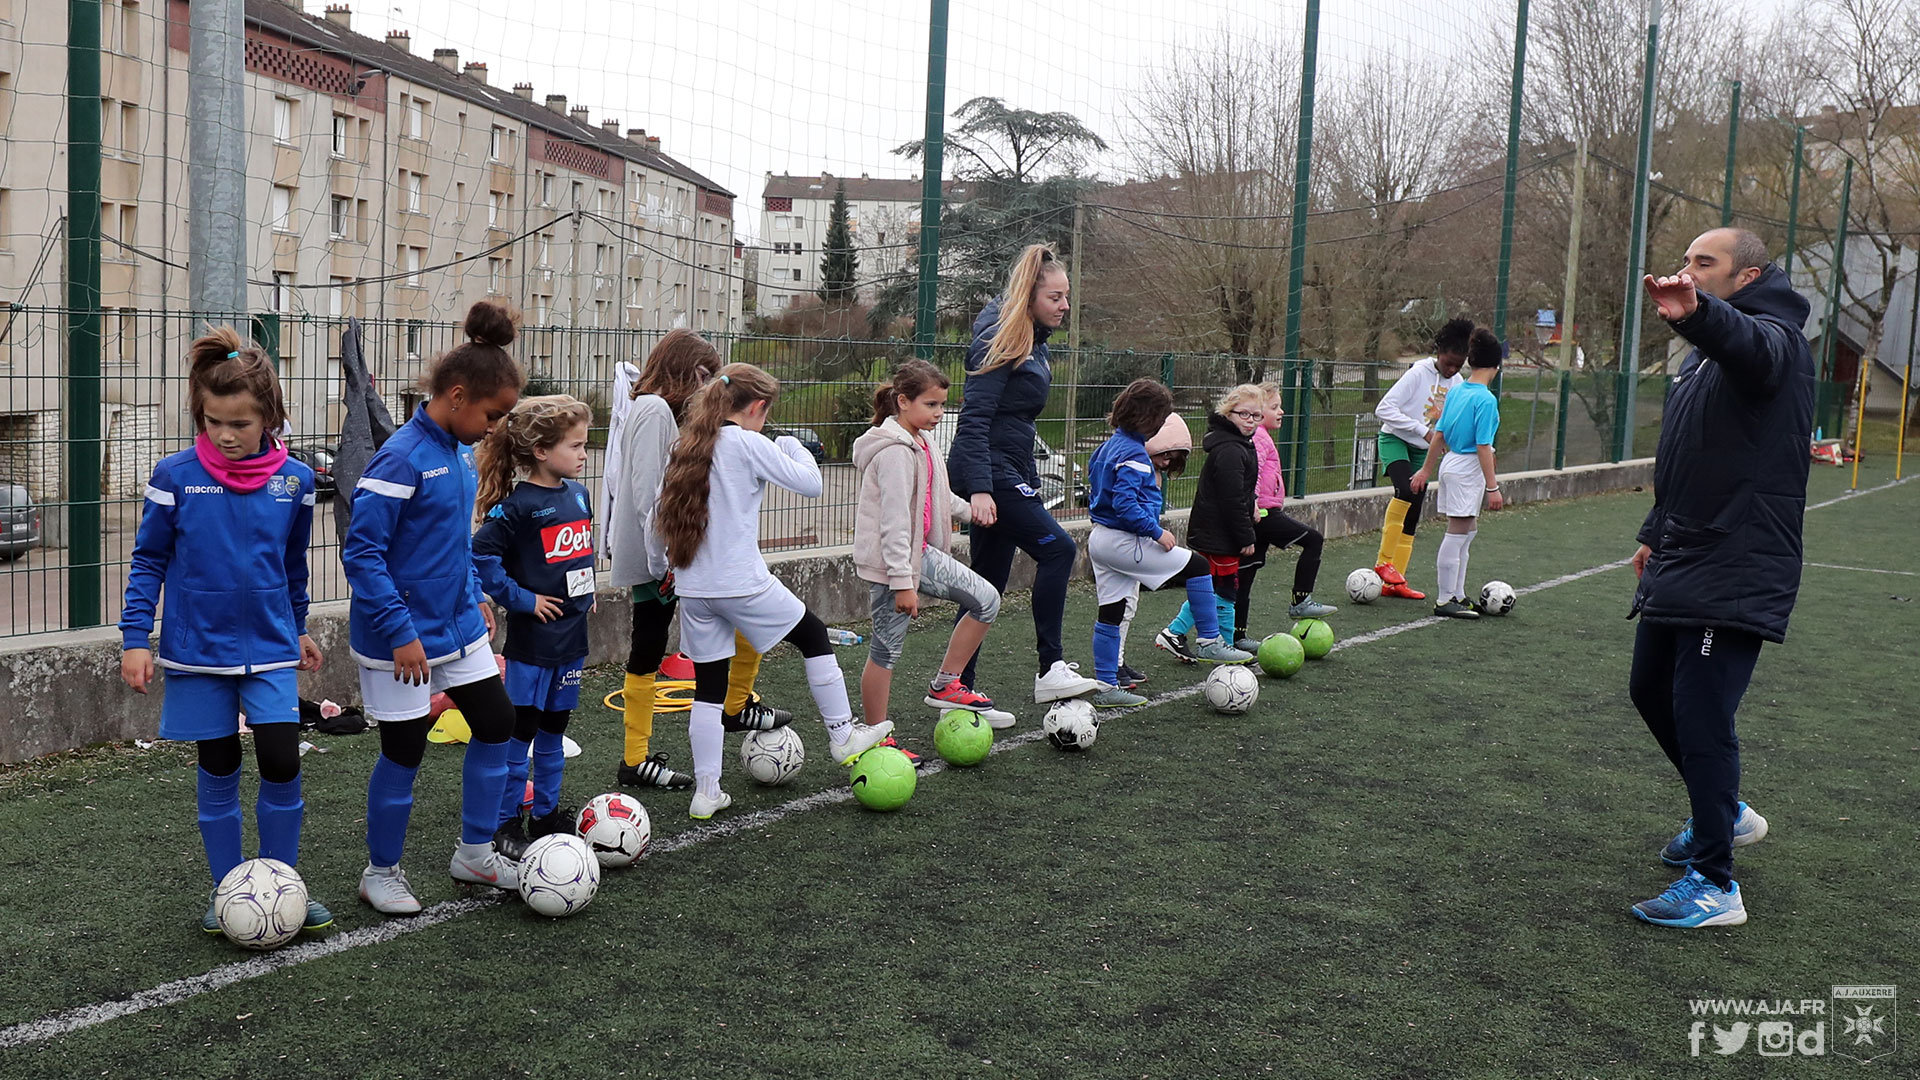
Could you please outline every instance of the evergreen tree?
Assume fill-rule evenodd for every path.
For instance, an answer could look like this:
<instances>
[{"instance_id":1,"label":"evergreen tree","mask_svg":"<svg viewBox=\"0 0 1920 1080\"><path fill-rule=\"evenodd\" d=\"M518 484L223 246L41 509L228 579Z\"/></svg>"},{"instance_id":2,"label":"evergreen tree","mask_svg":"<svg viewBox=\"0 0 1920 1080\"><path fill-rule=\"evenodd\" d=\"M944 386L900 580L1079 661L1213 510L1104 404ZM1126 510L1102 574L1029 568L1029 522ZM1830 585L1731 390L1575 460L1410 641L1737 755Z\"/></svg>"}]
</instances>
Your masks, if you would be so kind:
<instances>
[{"instance_id":1,"label":"evergreen tree","mask_svg":"<svg viewBox=\"0 0 1920 1080\"><path fill-rule=\"evenodd\" d=\"M837 184L820 266L822 285L818 292L819 299L829 304L850 303L855 299L857 290L858 258L851 234L844 180Z\"/></svg>"}]
</instances>

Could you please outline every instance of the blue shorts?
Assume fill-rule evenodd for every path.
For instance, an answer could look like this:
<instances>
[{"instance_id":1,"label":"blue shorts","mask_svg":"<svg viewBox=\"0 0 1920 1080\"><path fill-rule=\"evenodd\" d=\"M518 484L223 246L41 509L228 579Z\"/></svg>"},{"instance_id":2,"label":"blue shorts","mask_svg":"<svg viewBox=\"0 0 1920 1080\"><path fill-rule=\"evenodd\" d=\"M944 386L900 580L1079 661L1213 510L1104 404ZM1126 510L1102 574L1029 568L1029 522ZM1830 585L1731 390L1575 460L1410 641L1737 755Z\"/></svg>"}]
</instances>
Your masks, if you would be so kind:
<instances>
[{"instance_id":1,"label":"blue shorts","mask_svg":"<svg viewBox=\"0 0 1920 1080\"><path fill-rule=\"evenodd\" d=\"M160 669L163 677L163 694L159 737L177 741L196 741L223 738L237 734L239 713L245 712L249 726L299 721L297 670L290 667L243 675L204 674Z\"/></svg>"},{"instance_id":2,"label":"blue shorts","mask_svg":"<svg viewBox=\"0 0 1920 1080\"><path fill-rule=\"evenodd\" d=\"M517 707L530 707L552 712L572 711L578 704L584 662L583 658L565 665L553 666L540 666L512 660L507 661L504 683L510 701Z\"/></svg>"}]
</instances>

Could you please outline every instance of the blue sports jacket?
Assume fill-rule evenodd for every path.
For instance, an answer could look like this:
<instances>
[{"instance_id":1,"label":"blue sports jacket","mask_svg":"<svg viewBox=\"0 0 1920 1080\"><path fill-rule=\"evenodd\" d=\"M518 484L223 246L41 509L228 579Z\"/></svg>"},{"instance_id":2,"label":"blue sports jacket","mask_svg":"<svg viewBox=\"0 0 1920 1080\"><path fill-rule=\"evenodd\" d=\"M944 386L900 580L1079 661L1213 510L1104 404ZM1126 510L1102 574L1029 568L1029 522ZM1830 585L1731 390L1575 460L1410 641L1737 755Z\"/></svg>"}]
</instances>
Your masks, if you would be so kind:
<instances>
[{"instance_id":1,"label":"blue sports jacket","mask_svg":"<svg viewBox=\"0 0 1920 1080\"><path fill-rule=\"evenodd\" d=\"M146 488L143 514L136 536L120 625L124 649L148 648L163 587L166 605L156 663L169 670L214 674L245 674L297 665L309 607L307 550L311 535L314 501L314 475L308 467L290 457L264 487L249 493L231 492L201 464L191 447L159 461Z\"/></svg>"},{"instance_id":2,"label":"blue sports jacket","mask_svg":"<svg viewBox=\"0 0 1920 1080\"><path fill-rule=\"evenodd\" d=\"M1094 523L1129 533L1157 539L1162 531L1160 517L1164 503L1163 491L1155 481L1153 466L1143 440L1131 432L1116 430L1112 436L1096 450L1088 464L1091 494L1090 517Z\"/></svg>"},{"instance_id":3,"label":"blue sports jacket","mask_svg":"<svg viewBox=\"0 0 1920 1080\"><path fill-rule=\"evenodd\" d=\"M483 598L472 555L470 528L477 484L471 451L430 419L423 407L382 446L369 462L353 492L351 519L341 552L351 592L350 647L357 662L371 668L392 669L394 651L418 638L431 665L465 656L489 637L478 607Z\"/></svg>"},{"instance_id":4,"label":"blue sports jacket","mask_svg":"<svg viewBox=\"0 0 1920 1080\"><path fill-rule=\"evenodd\" d=\"M1034 457L1035 423L1050 394L1052 375L1046 342L1051 330L1036 324L1034 349L1026 360L985 373L978 372L1000 321L1000 301L996 298L977 316L965 362L967 373L963 388L963 399L948 457L951 490L964 498L973 494L1017 491L1024 484L1029 495L1040 485Z\"/></svg>"}]
</instances>

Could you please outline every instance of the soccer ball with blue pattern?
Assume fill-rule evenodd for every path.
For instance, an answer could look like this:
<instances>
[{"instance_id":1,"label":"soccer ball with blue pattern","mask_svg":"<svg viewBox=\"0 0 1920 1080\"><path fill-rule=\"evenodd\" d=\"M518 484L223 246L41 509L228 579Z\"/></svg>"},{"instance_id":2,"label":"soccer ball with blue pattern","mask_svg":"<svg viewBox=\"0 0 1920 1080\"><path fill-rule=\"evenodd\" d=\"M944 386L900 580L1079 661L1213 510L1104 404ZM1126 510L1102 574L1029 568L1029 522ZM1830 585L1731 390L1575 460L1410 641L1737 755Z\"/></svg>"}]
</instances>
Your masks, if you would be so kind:
<instances>
[{"instance_id":1,"label":"soccer ball with blue pattern","mask_svg":"<svg viewBox=\"0 0 1920 1080\"><path fill-rule=\"evenodd\" d=\"M1250 669L1240 665L1225 665L1214 668L1209 674L1204 685L1204 694L1209 705L1217 712L1227 715L1240 715L1246 713L1258 699L1259 689L1257 680Z\"/></svg>"},{"instance_id":2,"label":"soccer ball with blue pattern","mask_svg":"<svg viewBox=\"0 0 1920 1080\"><path fill-rule=\"evenodd\" d=\"M800 771L805 759L805 751L800 735L791 727L781 727L766 731L749 732L742 740L740 754L743 768L754 781L767 786L776 786L784 784Z\"/></svg>"},{"instance_id":3,"label":"soccer ball with blue pattern","mask_svg":"<svg viewBox=\"0 0 1920 1080\"><path fill-rule=\"evenodd\" d=\"M578 836L556 833L537 839L527 847L519 867L519 892L528 907L539 914L557 918L577 913L589 904L597 892L601 873L599 861L586 842Z\"/></svg>"},{"instance_id":4,"label":"soccer ball with blue pattern","mask_svg":"<svg viewBox=\"0 0 1920 1080\"><path fill-rule=\"evenodd\" d=\"M263 951L274 949L286 943L301 930L307 914L308 890L298 872L287 863L271 859L253 859L242 862L223 877L213 895L214 913L221 931L227 938L244 948Z\"/></svg>"}]
</instances>

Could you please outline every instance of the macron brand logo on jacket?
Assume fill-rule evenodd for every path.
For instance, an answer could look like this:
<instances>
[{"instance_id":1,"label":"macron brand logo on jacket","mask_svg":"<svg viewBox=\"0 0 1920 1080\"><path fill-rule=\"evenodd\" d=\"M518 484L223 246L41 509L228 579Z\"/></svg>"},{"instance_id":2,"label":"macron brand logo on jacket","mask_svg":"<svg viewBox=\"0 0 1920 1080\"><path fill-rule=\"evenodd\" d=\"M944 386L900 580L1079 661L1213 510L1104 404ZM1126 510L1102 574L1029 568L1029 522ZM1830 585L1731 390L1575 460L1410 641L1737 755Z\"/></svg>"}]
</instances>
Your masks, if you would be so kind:
<instances>
[{"instance_id":1,"label":"macron brand logo on jacket","mask_svg":"<svg viewBox=\"0 0 1920 1080\"><path fill-rule=\"evenodd\" d=\"M225 494L225 489L223 485L216 484L208 485L196 485L190 484L182 486L181 491L186 494Z\"/></svg>"},{"instance_id":2,"label":"macron brand logo on jacket","mask_svg":"<svg viewBox=\"0 0 1920 1080\"><path fill-rule=\"evenodd\" d=\"M443 466L431 469L422 472L420 478L423 480L435 478L450 474L450 467Z\"/></svg>"},{"instance_id":3,"label":"macron brand logo on jacket","mask_svg":"<svg viewBox=\"0 0 1920 1080\"><path fill-rule=\"evenodd\" d=\"M593 553L591 525L590 519L549 526L541 530L541 538L545 559L549 564L564 562Z\"/></svg>"}]
</instances>

